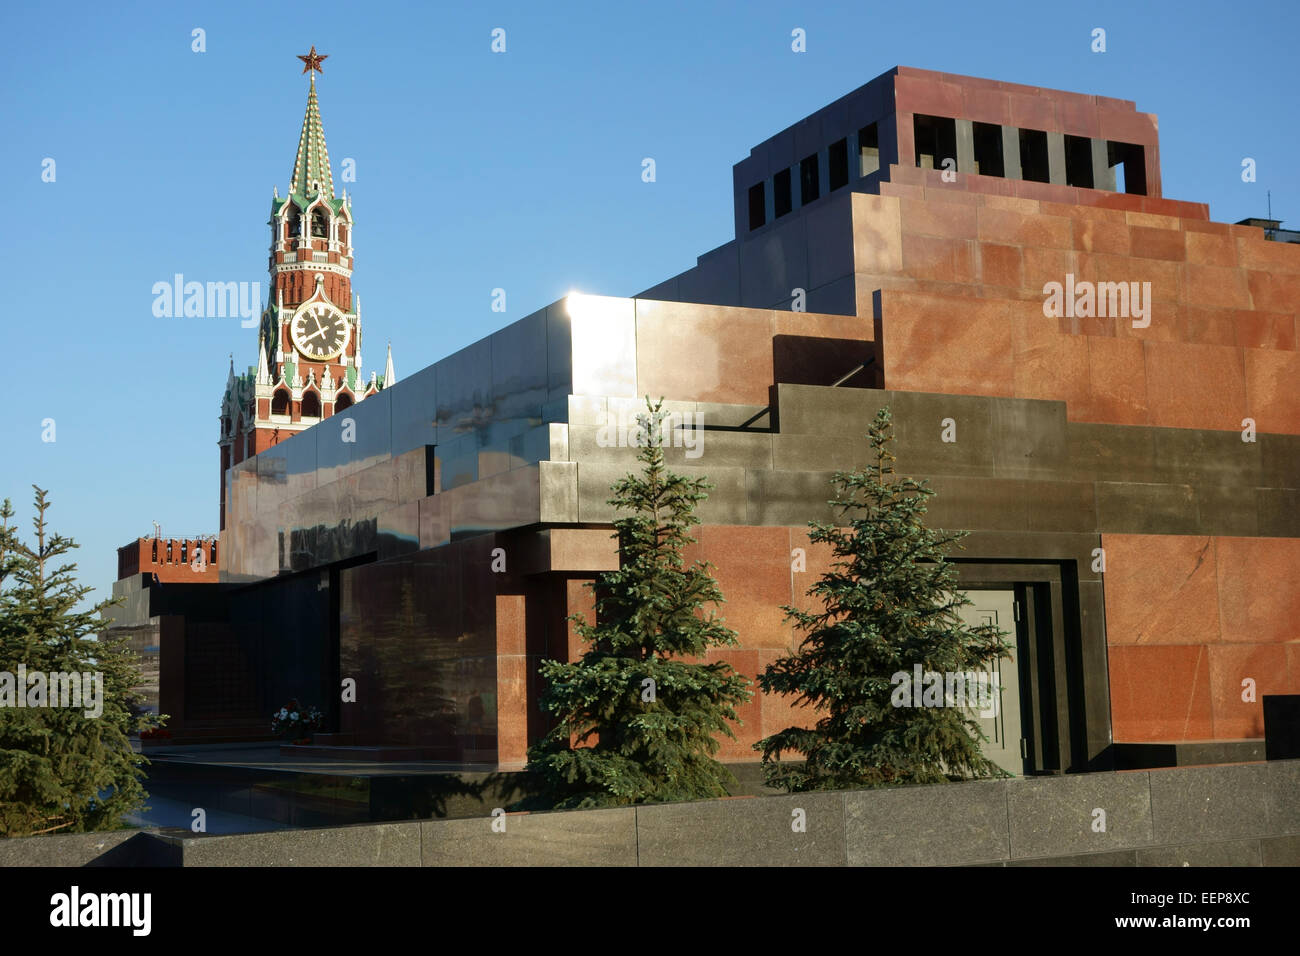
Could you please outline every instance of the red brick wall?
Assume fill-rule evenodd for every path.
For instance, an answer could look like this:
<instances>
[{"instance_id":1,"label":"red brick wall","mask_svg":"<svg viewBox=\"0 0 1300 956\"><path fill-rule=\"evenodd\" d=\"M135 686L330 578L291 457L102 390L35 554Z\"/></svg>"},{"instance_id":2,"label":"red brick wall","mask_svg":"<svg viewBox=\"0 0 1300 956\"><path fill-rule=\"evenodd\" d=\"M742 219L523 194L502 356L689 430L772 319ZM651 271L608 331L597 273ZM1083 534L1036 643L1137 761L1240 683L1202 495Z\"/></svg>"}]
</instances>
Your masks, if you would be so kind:
<instances>
[{"instance_id":1,"label":"red brick wall","mask_svg":"<svg viewBox=\"0 0 1300 956\"><path fill-rule=\"evenodd\" d=\"M304 270L284 273L274 276L271 292L273 302L278 290L283 290L283 300L286 308L291 308L305 301L313 295L315 290L317 271L322 275L325 293L334 304L344 311L349 310L351 303L351 293L350 278L329 271L321 270L313 271L309 268ZM337 256L332 254L331 259L337 260Z\"/></svg>"}]
</instances>

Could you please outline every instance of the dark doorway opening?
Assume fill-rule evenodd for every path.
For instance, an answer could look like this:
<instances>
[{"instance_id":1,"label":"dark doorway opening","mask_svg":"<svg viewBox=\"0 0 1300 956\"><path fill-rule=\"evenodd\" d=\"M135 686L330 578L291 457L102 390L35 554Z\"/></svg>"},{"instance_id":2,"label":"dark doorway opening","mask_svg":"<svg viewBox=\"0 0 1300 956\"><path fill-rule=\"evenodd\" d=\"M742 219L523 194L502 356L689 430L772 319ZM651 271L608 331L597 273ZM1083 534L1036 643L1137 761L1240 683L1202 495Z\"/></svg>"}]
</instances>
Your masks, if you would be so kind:
<instances>
[{"instance_id":1,"label":"dark doorway opening","mask_svg":"<svg viewBox=\"0 0 1300 956\"><path fill-rule=\"evenodd\" d=\"M776 173L773 178L774 204L774 216L778 218L792 212L792 193L791 170L787 168Z\"/></svg>"},{"instance_id":2,"label":"dark doorway opening","mask_svg":"<svg viewBox=\"0 0 1300 956\"><path fill-rule=\"evenodd\" d=\"M761 182L750 187L748 194L749 229L754 230L765 224L765 184Z\"/></svg>"},{"instance_id":3,"label":"dark doorway opening","mask_svg":"<svg viewBox=\"0 0 1300 956\"><path fill-rule=\"evenodd\" d=\"M809 204L818 198L820 194L819 171L819 166L817 153L803 159L800 163L801 205Z\"/></svg>"},{"instance_id":4,"label":"dark doorway opening","mask_svg":"<svg viewBox=\"0 0 1300 956\"><path fill-rule=\"evenodd\" d=\"M859 129L859 176L864 177L876 172L880 169L879 141L879 133L877 124L873 123Z\"/></svg>"},{"instance_id":5,"label":"dark doorway opening","mask_svg":"<svg viewBox=\"0 0 1300 956\"><path fill-rule=\"evenodd\" d=\"M1082 188L1094 188L1094 179L1092 167L1091 140L1085 137L1065 135L1064 139L1066 166L1066 175L1067 185Z\"/></svg>"},{"instance_id":6,"label":"dark doorway opening","mask_svg":"<svg viewBox=\"0 0 1300 956\"><path fill-rule=\"evenodd\" d=\"M955 119L917 114L914 119L915 161L917 166L926 169L944 169L944 159L953 161L947 168L956 169L956 134Z\"/></svg>"},{"instance_id":7,"label":"dark doorway opening","mask_svg":"<svg viewBox=\"0 0 1300 956\"><path fill-rule=\"evenodd\" d=\"M1020 129L1019 136L1022 179L1046 183L1050 181L1047 142L1047 134L1043 131L1027 129Z\"/></svg>"},{"instance_id":8,"label":"dark doorway opening","mask_svg":"<svg viewBox=\"0 0 1300 956\"><path fill-rule=\"evenodd\" d=\"M833 191L848 184L848 158L847 137L831 144L828 151L828 190Z\"/></svg>"},{"instance_id":9,"label":"dark doorway opening","mask_svg":"<svg viewBox=\"0 0 1300 956\"><path fill-rule=\"evenodd\" d=\"M983 175L1001 177L1005 177L1005 167L1003 151L1002 128L997 125L976 122L972 124L975 167L975 173Z\"/></svg>"},{"instance_id":10,"label":"dark doorway opening","mask_svg":"<svg viewBox=\"0 0 1300 956\"><path fill-rule=\"evenodd\" d=\"M1116 176L1116 187L1118 191L1132 194L1147 195L1144 148L1139 145L1107 141L1108 164Z\"/></svg>"}]
</instances>

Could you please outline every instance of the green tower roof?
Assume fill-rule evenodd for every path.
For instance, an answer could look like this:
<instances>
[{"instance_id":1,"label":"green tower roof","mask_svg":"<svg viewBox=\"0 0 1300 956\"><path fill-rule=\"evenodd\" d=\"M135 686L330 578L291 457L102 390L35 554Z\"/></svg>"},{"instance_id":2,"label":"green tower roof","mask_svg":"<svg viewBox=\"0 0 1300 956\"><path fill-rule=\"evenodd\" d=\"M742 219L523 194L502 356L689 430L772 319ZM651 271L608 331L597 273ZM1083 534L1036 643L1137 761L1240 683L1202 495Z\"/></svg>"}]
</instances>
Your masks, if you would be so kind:
<instances>
[{"instance_id":1,"label":"green tower roof","mask_svg":"<svg viewBox=\"0 0 1300 956\"><path fill-rule=\"evenodd\" d=\"M313 71L311 78L309 97L296 155L290 186L290 194L302 205L306 204L300 201L313 198L321 191L325 192L328 198L334 199L332 175L315 88ZM312 184L320 184L319 190Z\"/></svg>"}]
</instances>

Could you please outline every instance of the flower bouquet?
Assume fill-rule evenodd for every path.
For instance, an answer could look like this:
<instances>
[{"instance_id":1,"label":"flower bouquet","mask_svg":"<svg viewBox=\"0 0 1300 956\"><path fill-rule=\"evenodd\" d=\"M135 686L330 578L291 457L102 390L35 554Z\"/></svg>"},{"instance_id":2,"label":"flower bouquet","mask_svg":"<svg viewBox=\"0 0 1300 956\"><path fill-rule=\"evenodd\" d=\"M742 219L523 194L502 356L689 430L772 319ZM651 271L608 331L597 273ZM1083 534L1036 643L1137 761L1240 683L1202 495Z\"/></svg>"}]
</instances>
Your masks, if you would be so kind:
<instances>
[{"instance_id":1,"label":"flower bouquet","mask_svg":"<svg viewBox=\"0 0 1300 956\"><path fill-rule=\"evenodd\" d=\"M296 744L310 743L311 734L318 730L323 721L323 715L316 707L302 707L296 699L292 699L272 715L271 727L273 733L287 738Z\"/></svg>"}]
</instances>

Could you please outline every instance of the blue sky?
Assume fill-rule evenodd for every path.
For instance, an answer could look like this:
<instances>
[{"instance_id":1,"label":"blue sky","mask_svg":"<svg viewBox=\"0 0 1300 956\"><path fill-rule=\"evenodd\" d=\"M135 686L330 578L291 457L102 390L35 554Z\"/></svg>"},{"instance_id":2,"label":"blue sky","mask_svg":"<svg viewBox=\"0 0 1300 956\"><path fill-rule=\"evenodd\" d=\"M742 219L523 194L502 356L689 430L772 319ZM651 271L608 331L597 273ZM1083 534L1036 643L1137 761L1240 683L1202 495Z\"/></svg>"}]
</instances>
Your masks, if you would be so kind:
<instances>
[{"instance_id":1,"label":"blue sky","mask_svg":"<svg viewBox=\"0 0 1300 956\"><path fill-rule=\"evenodd\" d=\"M1300 9L1295 2L1004 4L589 3L439 5L375 3L5 4L0 16L0 141L7 409L0 417L0 497L11 497L27 531L33 482L51 491L53 527L78 539L81 580L105 593L116 574L116 548L160 523L168 535L214 532L218 521L217 416L231 352L239 369L255 361L256 335L236 318L155 318L151 286L182 272L189 280L267 282L268 209L273 187L287 185L308 91L297 56L313 45L329 56L317 88L337 188L343 158L355 159L356 289L364 304L367 368L382 369L384 341L391 339L399 378L574 290L629 296L693 265L695 256L731 239L731 166L760 141L897 64L1130 99L1160 118L1164 196L1208 203L1216 221L1264 215L1270 189L1274 215L1300 228L1300 187L1292 167L1300 149L1294 77ZM1258 161L1257 183L1240 181L1242 157ZM1104 55L1089 50L1093 27L1108 31ZM506 30L506 53L490 52L492 29ZM506 289L507 312L491 312L492 289ZM807 53L791 52L791 30L807 32ZM642 158L656 160L657 182L641 181ZM205 30L206 52L191 51L194 28ZM41 441L45 418L55 419L55 442ZM45 158L55 159L55 182L40 178Z\"/></svg>"}]
</instances>

